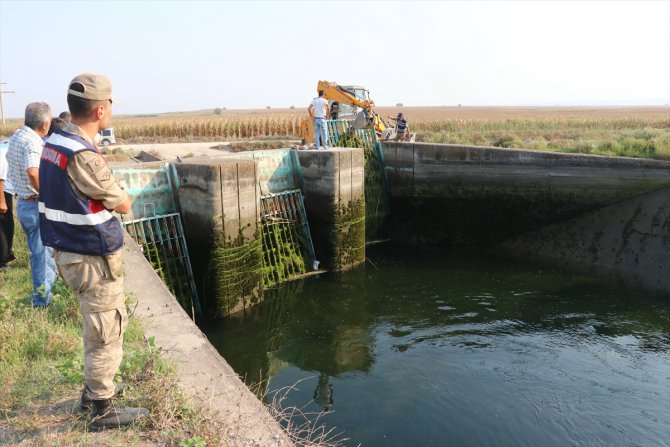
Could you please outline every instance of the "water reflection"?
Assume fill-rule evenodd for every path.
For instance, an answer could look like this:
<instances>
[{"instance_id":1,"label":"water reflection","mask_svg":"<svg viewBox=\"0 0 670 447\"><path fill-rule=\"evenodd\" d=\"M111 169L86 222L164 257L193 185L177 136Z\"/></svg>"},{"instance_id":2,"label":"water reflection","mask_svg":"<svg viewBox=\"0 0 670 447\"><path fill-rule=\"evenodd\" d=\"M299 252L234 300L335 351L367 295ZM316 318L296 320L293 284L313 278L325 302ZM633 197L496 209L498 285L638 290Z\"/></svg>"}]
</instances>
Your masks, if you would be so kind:
<instances>
[{"instance_id":1,"label":"water reflection","mask_svg":"<svg viewBox=\"0 0 670 447\"><path fill-rule=\"evenodd\" d=\"M366 307L370 304L366 298L344 286L326 300L304 300L303 296L312 296L319 284L312 281L296 281L279 288L265 292L264 303L246 312L241 312L225 320L210 322L204 329L213 344L224 353L235 370L243 373L248 384L268 383L270 378L289 365L294 365L305 371L318 371L319 378L315 395L325 409L332 404L332 387L328 378L349 371L369 371L374 361L371 313Z\"/></svg>"},{"instance_id":2,"label":"water reflection","mask_svg":"<svg viewBox=\"0 0 670 447\"><path fill-rule=\"evenodd\" d=\"M333 411L331 421L356 441L369 445L578 445L588 441L595 445L661 445L670 428L670 388L666 374L670 369L670 307L665 296L627 290L597 280L545 270L516 261L467 253L429 253L379 246L367 253L374 263L344 274L331 274L296 282L266 293L265 302L250 311L208 324L204 331L237 372L250 383L264 383L263 392L310 378L304 388L293 396L298 407L312 399L315 410Z\"/></svg>"}]
</instances>

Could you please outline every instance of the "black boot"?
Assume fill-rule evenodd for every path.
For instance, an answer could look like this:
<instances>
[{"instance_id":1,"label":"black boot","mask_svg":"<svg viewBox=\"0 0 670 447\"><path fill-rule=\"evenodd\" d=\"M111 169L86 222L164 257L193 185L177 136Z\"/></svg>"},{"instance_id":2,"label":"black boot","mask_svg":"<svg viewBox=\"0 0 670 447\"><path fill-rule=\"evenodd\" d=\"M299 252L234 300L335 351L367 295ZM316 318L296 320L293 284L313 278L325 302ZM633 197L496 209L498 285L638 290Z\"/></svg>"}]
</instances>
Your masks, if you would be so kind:
<instances>
[{"instance_id":1,"label":"black boot","mask_svg":"<svg viewBox=\"0 0 670 447\"><path fill-rule=\"evenodd\" d=\"M79 409L82 412L91 411L95 410L94 409L93 401L88 397L87 391L87 387L85 385L82 391L82 392L80 400Z\"/></svg>"},{"instance_id":2,"label":"black boot","mask_svg":"<svg viewBox=\"0 0 670 447\"><path fill-rule=\"evenodd\" d=\"M99 431L129 425L149 415L149 411L145 408L119 407L115 406L111 398L103 400L92 400L94 407L90 428L91 431Z\"/></svg>"},{"instance_id":3,"label":"black boot","mask_svg":"<svg viewBox=\"0 0 670 447\"><path fill-rule=\"evenodd\" d=\"M93 400L89 398L87 389L86 384L82 391L81 399L80 400L79 409L81 412L92 411L94 410ZM125 383L120 383L115 387L115 391L113 397L113 398L117 397L123 394L127 386Z\"/></svg>"}]
</instances>

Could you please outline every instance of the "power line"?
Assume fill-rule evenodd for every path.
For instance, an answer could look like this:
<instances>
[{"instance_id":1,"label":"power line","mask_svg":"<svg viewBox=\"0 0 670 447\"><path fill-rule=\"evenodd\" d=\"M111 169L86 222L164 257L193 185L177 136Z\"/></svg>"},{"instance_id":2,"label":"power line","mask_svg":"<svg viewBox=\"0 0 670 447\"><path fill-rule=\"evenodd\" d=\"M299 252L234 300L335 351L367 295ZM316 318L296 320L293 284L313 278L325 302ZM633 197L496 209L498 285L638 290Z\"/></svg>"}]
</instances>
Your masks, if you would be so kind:
<instances>
[{"instance_id":1,"label":"power line","mask_svg":"<svg viewBox=\"0 0 670 447\"><path fill-rule=\"evenodd\" d=\"M16 92L12 91L3 91L1 87L1 85L6 85L6 83L2 82L0 82L0 113L2 121L2 124L5 124L4 110L3 108L2 95L5 94L13 94Z\"/></svg>"}]
</instances>

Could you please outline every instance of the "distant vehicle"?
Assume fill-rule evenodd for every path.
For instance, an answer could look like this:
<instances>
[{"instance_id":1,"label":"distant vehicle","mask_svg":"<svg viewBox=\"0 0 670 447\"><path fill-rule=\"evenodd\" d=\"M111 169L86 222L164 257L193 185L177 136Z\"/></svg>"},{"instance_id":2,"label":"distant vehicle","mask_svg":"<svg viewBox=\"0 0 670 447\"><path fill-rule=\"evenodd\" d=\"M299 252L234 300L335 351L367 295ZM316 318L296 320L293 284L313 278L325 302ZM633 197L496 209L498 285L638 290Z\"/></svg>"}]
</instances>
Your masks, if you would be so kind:
<instances>
[{"instance_id":1,"label":"distant vehicle","mask_svg":"<svg viewBox=\"0 0 670 447\"><path fill-rule=\"evenodd\" d=\"M98 132L100 136L100 144L103 146L108 146L112 144L116 144L116 141L114 132L114 128L107 128Z\"/></svg>"}]
</instances>

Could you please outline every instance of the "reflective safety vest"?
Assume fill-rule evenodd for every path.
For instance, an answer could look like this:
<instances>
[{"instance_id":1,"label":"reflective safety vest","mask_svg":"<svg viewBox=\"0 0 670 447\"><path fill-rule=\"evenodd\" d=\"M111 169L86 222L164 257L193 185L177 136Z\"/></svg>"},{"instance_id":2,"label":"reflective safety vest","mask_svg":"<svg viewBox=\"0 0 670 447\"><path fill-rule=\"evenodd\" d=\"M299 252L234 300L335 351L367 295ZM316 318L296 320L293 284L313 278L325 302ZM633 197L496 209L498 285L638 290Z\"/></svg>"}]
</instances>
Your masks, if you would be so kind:
<instances>
[{"instance_id":1,"label":"reflective safety vest","mask_svg":"<svg viewBox=\"0 0 670 447\"><path fill-rule=\"evenodd\" d=\"M104 206L100 200L84 199L78 196L68 180L67 163L77 152L89 150L100 153L97 148L81 137L58 129L47 139L41 157L39 172L40 193L39 202L40 233L44 245L63 251L87 255L102 256L112 254L123 246L123 232L120 222Z\"/></svg>"}]
</instances>

